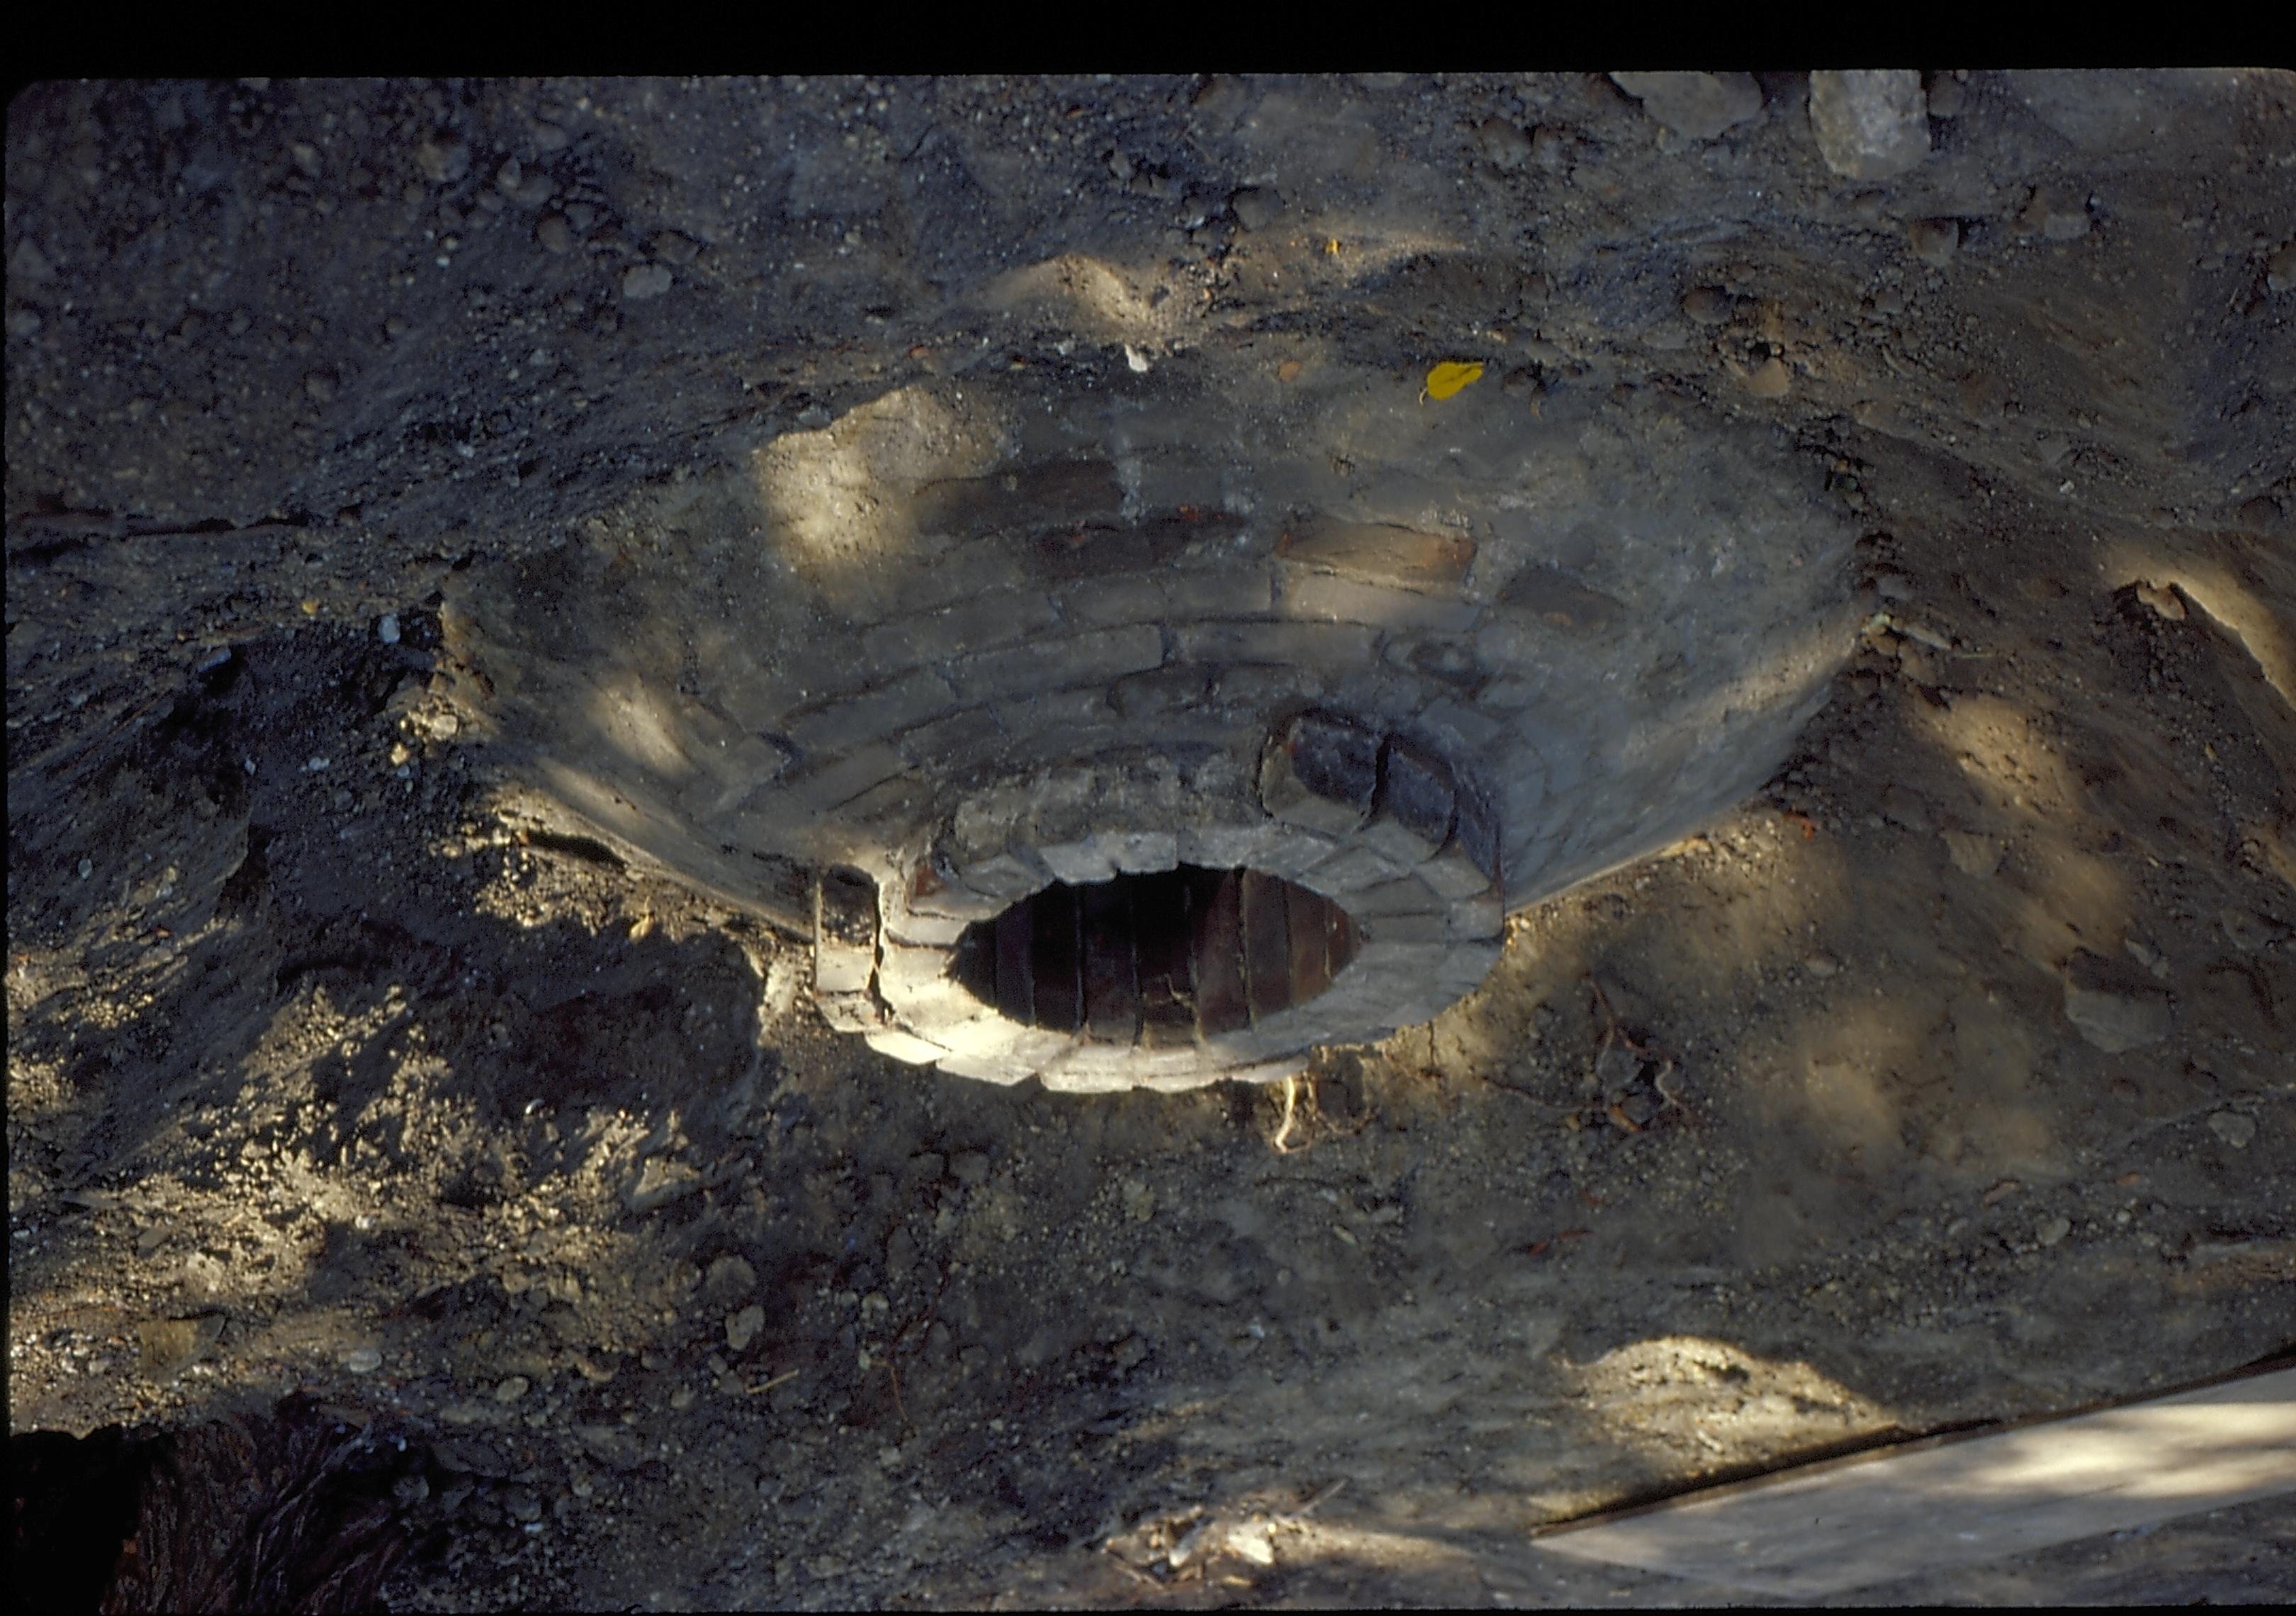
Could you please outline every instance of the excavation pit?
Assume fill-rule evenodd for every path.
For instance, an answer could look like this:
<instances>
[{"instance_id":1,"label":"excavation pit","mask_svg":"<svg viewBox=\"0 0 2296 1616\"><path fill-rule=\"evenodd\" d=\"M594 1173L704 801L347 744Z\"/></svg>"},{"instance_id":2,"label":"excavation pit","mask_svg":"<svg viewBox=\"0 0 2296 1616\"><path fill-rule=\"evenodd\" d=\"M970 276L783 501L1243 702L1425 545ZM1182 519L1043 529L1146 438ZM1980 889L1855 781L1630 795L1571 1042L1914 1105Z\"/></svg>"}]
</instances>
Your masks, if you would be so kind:
<instances>
[{"instance_id":1,"label":"excavation pit","mask_svg":"<svg viewBox=\"0 0 2296 1616\"><path fill-rule=\"evenodd\" d=\"M1075 885L1055 882L966 930L955 950L952 973L977 999L1012 1021L1120 1047L1185 1047L1250 1028L1319 997L1357 956L1358 934L1346 910L1330 898L1279 877L1248 868L1213 869L1185 865L1170 870Z\"/></svg>"}]
</instances>

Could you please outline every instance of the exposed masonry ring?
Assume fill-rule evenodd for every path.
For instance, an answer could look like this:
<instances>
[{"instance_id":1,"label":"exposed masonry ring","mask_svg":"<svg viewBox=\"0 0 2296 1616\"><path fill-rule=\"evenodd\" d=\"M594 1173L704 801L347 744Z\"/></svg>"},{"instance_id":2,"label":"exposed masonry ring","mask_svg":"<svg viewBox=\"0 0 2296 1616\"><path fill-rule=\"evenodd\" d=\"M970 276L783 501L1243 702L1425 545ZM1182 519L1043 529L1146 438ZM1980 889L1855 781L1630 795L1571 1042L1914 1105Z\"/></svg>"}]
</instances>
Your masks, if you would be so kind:
<instances>
[{"instance_id":1,"label":"exposed masonry ring","mask_svg":"<svg viewBox=\"0 0 2296 1616\"><path fill-rule=\"evenodd\" d=\"M1782 759L1856 636L1851 529L1825 493L1824 465L1759 425L1654 390L1472 389L1433 410L1413 377L1328 354L1286 382L1246 345L1191 353L1085 390L1041 368L907 384L857 402L822 429L730 428L718 470L636 491L563 537L449 576L442 614L464 741L531 795L540 813L816 947L819 999L832 1019L894 1054L993 1079L1039 1073L1054 1087L1171 1086L1279 1072L1313 1045L1365 1038L1439 1012L1480 982L1497 947L1502 907L1520 909L1681 837L1756 788Z\"/></svg>"},{"instance_id":2,"label":"exposed masonry ring","mask_svg":"<svg viewBox=\"0 0 2296 1616\"><path fill-rule=\"evenodd\" d=\"M1004 1084L1036 1076L1052 1090L1183 1089L1225 1079L1266 1080L1298 1071L1316 1045L1372 1039L1435 1014L1480 983L1500 952L1505 911L1498 822L1488 797L1426 744L1312 710L1278 726L1250 781L1212 756L1192 769L1154 756L1054 770L974 796L885 888L857 872L826 872L816 888L816 994L830 1021L891 1056ZM1011 933L1037 895L1185 869L1202 872L1190 950L1166 967L1186 1006L1179 1015L1142 1016L1136 988L1151 929L1086 928L1080 969L1073 1012L1046 1027L964 981L959 949L984 926ZM1259 961L1280 949L1285 973L1274 992L1245 979L1244 955ZM1287 888L1327 902L1289 901L1290 925L1280 917Z\"/></svg>"}]
</instances>

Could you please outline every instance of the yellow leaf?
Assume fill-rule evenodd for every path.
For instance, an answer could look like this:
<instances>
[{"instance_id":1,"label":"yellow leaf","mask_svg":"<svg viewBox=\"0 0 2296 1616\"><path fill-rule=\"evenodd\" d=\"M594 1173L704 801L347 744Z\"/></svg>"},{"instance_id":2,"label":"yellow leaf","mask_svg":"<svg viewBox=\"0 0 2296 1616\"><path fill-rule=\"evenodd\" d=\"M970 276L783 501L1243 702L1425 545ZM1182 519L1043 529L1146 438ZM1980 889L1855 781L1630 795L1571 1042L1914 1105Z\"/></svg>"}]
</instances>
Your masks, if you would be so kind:
<instances>
[{"instance_id":1,"label":"yellow leaf","mask_svg":"<svg viewBox=\"0 0 2296 1616\"><path fill-rule=\"evenodd\" d=\"M1438 400L1448 398L1480 378L1485 367L1480 363L1446 362L1436 365L1427 373L1425 387L1429 396Z\"/></svg>"}]
</instances>

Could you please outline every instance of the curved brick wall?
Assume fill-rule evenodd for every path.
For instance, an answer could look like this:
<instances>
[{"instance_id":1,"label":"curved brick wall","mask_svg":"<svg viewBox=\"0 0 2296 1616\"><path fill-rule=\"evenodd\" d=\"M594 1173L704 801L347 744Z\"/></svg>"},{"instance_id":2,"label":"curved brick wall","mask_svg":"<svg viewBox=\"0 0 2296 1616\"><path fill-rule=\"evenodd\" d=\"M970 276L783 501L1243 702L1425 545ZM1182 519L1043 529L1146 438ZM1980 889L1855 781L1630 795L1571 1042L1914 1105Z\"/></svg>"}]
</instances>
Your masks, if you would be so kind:
<instances>
[{"instance_id":1,"label":"curved brick wall","mask_svg":"<svg viewBox=\"0 0 2296 1616\"><path fill-rule=\"evenodd\" d=\"M1086 1088L1279 1075L1316 1044L1366 1038L1434 1013L1474 986L1496 956L1505 913L1676 838L1760 783L1818 700L1853 631L1844 578L1850 534L1821 493L1822 471L1761 432L1677 405L1642 403L1631 433L1593 402L1521 398L1495 384L1427 405L1411 378L1327 365L1287 387L1202 363L1062 392L1024 378L893 390L821 430L727 444L725 465L594 516L554 555L460 579L446 615L475 726L499 764L618 842L734 901L819 933L819 997L830 1016L893 1054L985 1078ZM1171 1047L1062 1032L1006 1017L949 974L958 938L1037 892L1185 866L1276 876L1339 904L1360 944L1320 994Z\"/></svg>"}]
</instances>

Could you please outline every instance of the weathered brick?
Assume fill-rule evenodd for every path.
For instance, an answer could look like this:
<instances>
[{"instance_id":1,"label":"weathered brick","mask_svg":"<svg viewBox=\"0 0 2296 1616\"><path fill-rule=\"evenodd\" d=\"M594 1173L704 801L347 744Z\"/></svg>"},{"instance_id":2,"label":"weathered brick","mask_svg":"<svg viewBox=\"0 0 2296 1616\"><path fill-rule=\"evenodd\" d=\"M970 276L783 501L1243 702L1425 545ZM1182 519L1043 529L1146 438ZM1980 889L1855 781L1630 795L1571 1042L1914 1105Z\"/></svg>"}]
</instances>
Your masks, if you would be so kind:
<instances>
[{"instance_id":1,"label":"weathered brick","mask_svg":"<svg viewBox=\"0 0 2296 1616\"><path fill-rule=\"evenodd\" d=\"M920 558L916 564L898 569L892 603L897 611L906 613L932 610L989 591L1030 587L1036 583L1034 570L1014 544L1000 537L955 546Z\"/></svg>"},{"instance_id":2,"label":"weathered brick","mask_svg":"<svg viewBox=\"0 0 2296 1616\"><path fill-rule=\"evenodd\" d=\"M1369 665L1374 655L1378 632L1360 625L1288 620L1259 622L1200 622L1173 627L1177 660L1229 664L1254 663L1321 670Z\"/></svg>"},{"instance_id":3,"label":"weathered brick","mask_svg":"<svg viewBox=\"0 0 2296 1616\"><path fill-rule=\"evenodd\" d=\"M1495 807L1476 790L1462 789L1458 794L1453 842L1480 869L1496 882L1504 881L1500 865L1501 828Z\"/></svg>"},{"instance_id":4,"label":"weathered brick","mask_svg":"<svg viewBox=\"0 0 2296 1616\"><path fill-rule=\"evenodd\" d=\"M950 1053L939 1046L898 1028L879 1028L865 1033L865 1041L875 1051L908 1064L918 1065L931 1064L942 1060Z\"/></svg>"},{"instance_id":5,"label":"weathered brick","mask_svg":"<svg viewBox=\"0 0 2296 1616\"><path fill-rule=\"evenodd\" d=\"M996 589L937 611L908 616L872 629L864 638L864 649L873 664L888 668L922 665L1012 643L1045 629L1060 620L1053 603L1038 589Z\"/></svg>"},{"instance_id":6,"label":"weathered brick","mask_svg":"<svg viewBox=\"0 0 2296 1616\"><path fill-rule=\"evenodd\" d=\"M1358 841L1343 847L1337 854L1298 877L1300 883L1325 897L1341 898L1390 882L1405 874L1406 869Z\"/></svg>"},{"instance_id":7,"label":"weathered brick","mask_svg":"<svg viewBox=\"0 0 2296 1616\"><path fill-rule=\"evenodd\" d=\"M1439 590L1455 588L1465 579L1477 550L1474 541L1461 536L1427 533L1398 526L1312 518L1288 529L1279 540L1275 552L1283 560L1364 580L1408 588Z\"/></svg>"},{"instance_id":8,"label":"weathered brick","mask_svg":"<svg viewBox=\"0 0 2296 1616\"><path fill-rule=\"evenodd\" d=\"M972 706L954 711L899 734L893 739L902 756L915 765L933 770L946 777L961 772L966 764L996 756L1008 737L990 708Z\"/></svg>"},{"instance_id":9,"label":"weathered brick","mask_svg":"<svg viewBox=\"0 0 2296 1616\"><path fill-rule=\"evenodd\" d=\"M1441 900L1414 874L1409 874L1351 893L1343 900L1348 913L1367 924L1378 916L1425 912L1441 907Z\"/></svg>"},{"instance_id":10,"label":"weathered brick","mask_svg":"<svg viewBox=\"0 0 2296 1616\"><path fill-rule=\"evenodd\" d=\"M1193 1045L1197 1035L1191 967L1186 883L1174 873L1132 882L1133 924L1136 941L1143 1043L1152 1048Z\"/></svg>"},{"instance_id":11,"label":"weathered brick","mask_svg":"<svg viewBox=\"0 0 2296 1616\"><path fill-rule=\"evenodd\" d=\"M1031 969L1036 1022L1043 1027L1070 1034L1084 1026L1085 1013L1081 931L1074 888L1063 885L1045 890L1030 906L1033 931Z\"/></svg>"},{"instance_id":12,"label":"weathered brick","mask_svg":"<svg viewBox=\"0 0 2296 1616\"><path fill-rule=\"evenodd\" d=\"M939 1071L968 1079L990 1082L1004 1086L1014 1085L1035 1074L1035 1068L1028 1062L1000 1054L950 1055L939 1059L938 1065Z\"/></svg>"},{"instance_id":13,"label":"weathered brick","mask_svg":"<svg viewBox=\"0 0 2296 1616\"><path fill-rule=\"evenodd\" d=\"M1383 630L1464 632L1480 617L1480 608L1460 600L1374 584L1320 571L1293 571L1284 580L1282 610L1286 617L1367 625Z\"/></svg>"},{"instance_id":14,"label":"weathered brick","mask_svg":"<svg viewBox=\"0 0 2296 1616\"><path fill-rule=\"evenodd\" d=\"M1057 879L1071 886L1081 886L1112 880L1117 874L1111 845L1101 836L1090 836L1078 841L1037 846L1037 854Z\"/></svg>"},{"instance_id":15,"label":"weathered brick","mask_svg":"<svg viewBox=\"0 0 2296 1616\"><path fill-rule=\"evenodd\" d=\"M1429 703L1418 714L1417 724L1456 749L1456 755L1474 756L1482 754L1504 732L1503 721L1446 694Z\"/></svg>"},{"instance_id":16,"label":"weathered brick","mask_svg":"<svg viewBox=\"0 0 2296 1616\"><path fill-rule=\"evenodd\" d=\"M883 1020L882 1006L872 994L866 991L824 991L816 988L815 1001L825 1021L835 1030L845 1032L867 1032L882 1026Z\"/></svg>"},{"instance_id":17,"label":"weathered brick","mask_svg":"<svg viewBox=\"0 0 2296 1616\"><path fill-rule=\"evenodd\" d=\"M1086 1025L1095 1039L1128 1046L1137 1040L1140 1018L1140 999L1128 892L1115 884L1097 884L1078 890L1077 897L1083 947L1082 969Z\"/></svg>"},{"instance_id":18,"label":"weathered brick","mask_svg":"<svg viewBox=\"0 0 2296 1616\"><path fill-rule=\"evenodd\" d=\"M1007 1018L1028 1025L1036 1021L1033 962L1034 919L1031 906L1023 903L1008 908L994 922L995 979L997 1009Z\"/></svg>"},{"instance_id":19,"label":"weathered brick","mask_svg":"<svg viewBox=\"0 0 2296 1616\"><path fill-rule=\"evenodd\" d=\"M950 669L957 688L967 701L997 701L1082 685L1108 684L1121 677L1159 666L1163 660L1162 632L1152 624L1134 626L1045 640L962 659Z\"/></svg>"},{"instance_id":20,"label":"weathered brick","mask_svg":"<svg viewBox=\"0 0 2296 1616\"><path fill-rule=\"evenodd\" d=\"M895 747L881 741L840 756L825 756L792 773L776 797L776 806L798 809L831 810L854 799L885 780L905 773L908 766Z\"/></svg>"},{"instance_id":21,"label":"weathered brick","mask_svg":"<svg viewBox=\"0 0 2296 1616\"><path fill-rule=\"evenodd\" d=\"M1022 860L1009 853L1002 853L967 865L962 873L963 883L980 896L996 900L1000 905L1013 902L1032 894L1044 884L1044 877Z\"/></svg>"},{"instance_id":22,"label":"weathered brick","mask_svg":"<svg viewBox=\"0 0 2296 1616\"><path fill-rule=\"evenodd\" d=\"M1167 597L1157 576L1152 573L1119 573L1083 578L1064 587L1058 596L1065 619L1076 626L1105 627L1115 625L1160 623L1168 614Z\"/></svg>"},{"instance_id":23,"label":"weathered brick","mask_svg":"<svg viewBox=\"0 0 2296 1616\"><path fill-rule=\"evenodd\" d=\"M940 675L922 668L875 689L846 697L793 718L784 733L808 753L846 751L943 715L957 705L955 691Z\"/></svg>"},{"instance_id":24,"label":"weathered brick","mask_svg":"<svg viewBox=\"0 0 2296 1616\"><path fill-rule=\"evenodd\" d=\"M1360 824L1369 811L1376 788L1379 737L1335 715L1311 711L1293 718L1274 737L1263 755L1259 787L1263 807L1276 816L1332 833L1349 833Z\"/></svg>"},{"instance_id":25,"label":"weathered brick","mask_svg":"<svg viewBox=\"0 0 2296 1616\"><path fill-rule=\"evenodd\" d=\"M1274 611L1272 575L1264 564L1206 570L1168 570L1156 575L1164 597L1168 622L1182 623L1211 619L1245 619L1269 614Z\"/></svg>"},{"instance_id":26,"label":"weathered brick","mask_svg":"<svg viewBox=\"0 0 2296 1616\"><path fill-rule=\"evenodd\" d=\"M1437 894L1445 898L1468 898L1491 888L1491 876L1478 867L1456 841L1441 855L1417 866L1414 874Z\"/></svg>"},{"instance_id":27,"label":"weathered brick","mask_svg":"<svg viewBox=\"0 0 2296 1616\"><path fill-rule=\"evenodd\" d=\"M1119 872L1128 874L1152 874L1171 870L1178 864L1177 833L1169 831L1122 831L1105 833L1111 839L1114 863Z\"/></svg>"},{"instance_id":28,"label":"weathered brick","mask_svg":"<svg viewBox=\"0 0 2296 1616\"><path fill-rule=\"evenodd\" d=\"M1482 894L1456 900L1447 909L1450 934L1456 938L1481 939L1499 937L1504 933L1505 906L1496 891L1488 891Z\"/></svg>"},{"instance_id":29,"label":"weathered brick","mask_svg":"<svg viewBox=\"0 0 2296 1616\"><path fill-rule=\"evenodd\" d=\"M1111 465L1097 459L1045 463L980 478L935 482L919 490L912 504L912 518L918 532L966 538L991 532L1112 518L1120 508L1124 494Z\"/></svg>"},{"instance_id":30,"label":"weathered brick","mask_svg":"<svg viewBox=\"0 0 2296 1616\"><path fill-rule=\"evenodd\" d=\"M1290 926L1283 882L1249 869L1238 878L1240 918L1247 998L1255 1025L1289 1007L1292 1003Z\"/></svg>"},{"instance_id":31,"label":"weathered brick","mask_svg":"<svg viewBox=\"0 0 2296 1616\"><path fill-rule=\"evenodd\" d=\"M1232 871L1200 868L1185 878L1189 892L1190 969L1197 1000L1199 1035L1208 1038L1241 1029L1249 1025L1250 1011L1243 962L1240 877Z\"/></svg>"},{"instance_id":32,"label":"weathered brick","mask_svg":"<svg viewBox=\"0 0 2296 1616\"><path fill-rule=\"evenodd\" d=\"M1391 739L1382 754L1381 782L1372 822L1365 829L1366 842L1414 865L1433 856L1450 838L1456 804L1450 770L1440 759L1404 740Z\"/></svg>"}]
</instances>

